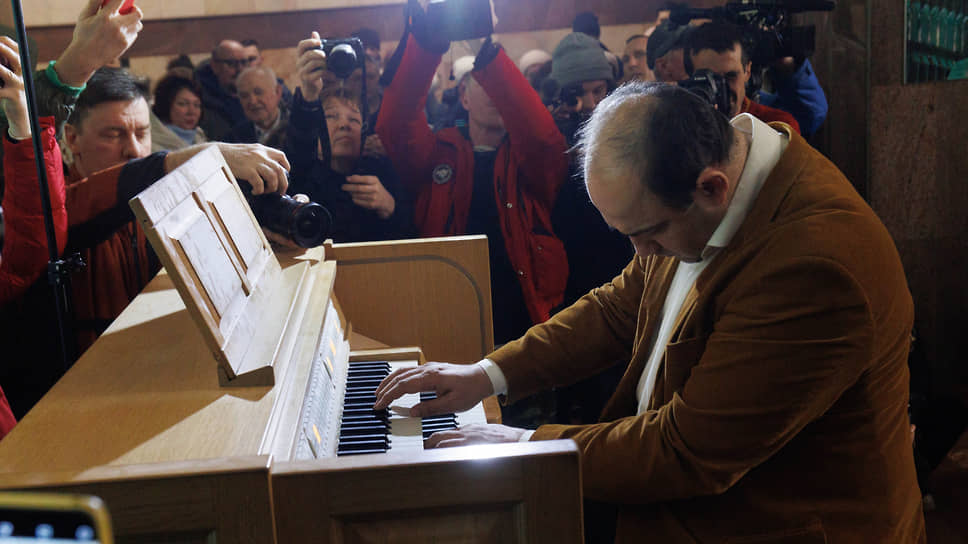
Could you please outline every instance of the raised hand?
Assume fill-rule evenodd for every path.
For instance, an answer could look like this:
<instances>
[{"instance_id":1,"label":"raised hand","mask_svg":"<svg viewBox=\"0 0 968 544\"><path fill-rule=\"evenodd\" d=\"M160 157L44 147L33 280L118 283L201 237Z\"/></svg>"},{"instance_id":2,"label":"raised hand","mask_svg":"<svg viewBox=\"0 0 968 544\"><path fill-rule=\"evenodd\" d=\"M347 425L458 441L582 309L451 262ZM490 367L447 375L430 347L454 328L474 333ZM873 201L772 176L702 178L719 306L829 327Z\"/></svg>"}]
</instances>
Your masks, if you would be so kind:
<instances>
[{"instance_id":1,"label":"raised hand","mask_svg":"<svg viewBox=\"0 0 968 544\"><path fill-rule=\"evenodd\" d=\"M9 123L8 133L14 140L22 140L31 137L31 130L25 92L18 46L16 42L9 37L3 36L0 40L0 79L0 103Z\"/></svg>"},{"instance_id":2,"label":"raised hand","mask_svg":"<svg viewBox=\"0 0 968 544\"><path fill-rule=\"evenodd\" d=\"M142 11L135 5L127 14L121 14L120 10L123 0L111 0L101 8L101 0L88 0L82 10L75 25L72 41L59 58L54 68L62 82L68 85L78 87L86 83L96 70L110 63L119 57L133 44L142 28Z\"/></svg>"},{"instance_id":3,"label":"raised hand","mask_svg":"<svg viewBox=\"0 0 968 544\"><path fill-rule=\"evenodd\" d=\"M301 82L301 92L304 99L311 102L318 99L323 89L323 72L326 68L326 57L321 48L321 40L318 32L313 31L311 37L300 41L297 47L297 69Z\"/></svg>"}]
</instances>

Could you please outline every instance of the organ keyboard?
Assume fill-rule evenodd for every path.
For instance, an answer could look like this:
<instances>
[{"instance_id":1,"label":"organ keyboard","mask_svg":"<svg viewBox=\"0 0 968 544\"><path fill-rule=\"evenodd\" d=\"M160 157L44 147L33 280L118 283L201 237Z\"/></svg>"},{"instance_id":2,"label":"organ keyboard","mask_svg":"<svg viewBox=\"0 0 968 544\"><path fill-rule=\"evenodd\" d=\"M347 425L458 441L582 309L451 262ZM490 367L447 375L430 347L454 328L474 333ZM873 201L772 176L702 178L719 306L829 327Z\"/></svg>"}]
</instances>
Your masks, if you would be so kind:
<instances>
[{"instance_id":1,"label":"organ keyboard","mask_svg":"<svg viewBox=\"0 0 968 544\"><path fill-rule=\"evenodd\" d=\"M487 423L483 407L480 403L468 411L425 418L415 418L387 409L377 412L372 409L375 398L375 388L395 369L414 367L419 363L416 359L400 360L349 360L349 349L337 311L331 302L328 313L331 318L325 321L319 348L310 372L309 385L302 411L300 437L296 446L295 459L304 459L351 455L422 450L424 441L432 432L453 429L463 425ZM406 394L393 403L393 408L408 408L423 400L428 400L435 395L431 391L418 394Z\"/></svg>"}]
</instances>

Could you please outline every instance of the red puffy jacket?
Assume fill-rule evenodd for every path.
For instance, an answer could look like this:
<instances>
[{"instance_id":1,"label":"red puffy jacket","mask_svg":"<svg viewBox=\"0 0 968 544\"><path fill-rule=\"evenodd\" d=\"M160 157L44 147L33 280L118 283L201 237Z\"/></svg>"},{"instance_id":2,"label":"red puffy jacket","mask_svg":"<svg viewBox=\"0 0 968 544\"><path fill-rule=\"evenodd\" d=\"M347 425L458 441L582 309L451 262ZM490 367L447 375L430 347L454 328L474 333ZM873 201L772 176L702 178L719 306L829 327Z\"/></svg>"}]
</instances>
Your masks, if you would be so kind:
<instances>
[{"instance_id":1,"label":"red puffy jacket","mask_svg":"<svg viewBox=\"0 0 968 544\"><path fill-rule=\"evenodd\" d=\"M14 141L3 135L5 192L3 202L5 229L5 239L0 259L0 304L4 304L20 295L44 273L49 255L32 140ZM54 117L44 117L39 120L41 131L41 145L46 168L55 230L59 254L63 251L66 240L67 220L64 179L60 151L55 136ZM16 421L5 396L0 388L0 439L15 426Z\"/></svg>"},{"instance_id":2,"label":"red puffy jacket","mask_svg":"<svg viewBox=\"0 0 968 544\"><path fill-rule=\"evenodd\" d=\"M568 270L564 247L552 230L550 213L558 191L567 176L566 143L540 98L502 49L485 68L471 72L498 109L508 134L497 150L494 175L495 197L508 256L519 278L525 303L534 323L548 319L551 309L562 301ZM423 236L465 235L474 179L474 144L455 128L442 129L435 134L429 128L425 113L426 97L441 56L424 50L411 35L399 67L390 86L385 90L376 130L404 184L416 194L415 222Z\"/></svg>"}]
</instances>

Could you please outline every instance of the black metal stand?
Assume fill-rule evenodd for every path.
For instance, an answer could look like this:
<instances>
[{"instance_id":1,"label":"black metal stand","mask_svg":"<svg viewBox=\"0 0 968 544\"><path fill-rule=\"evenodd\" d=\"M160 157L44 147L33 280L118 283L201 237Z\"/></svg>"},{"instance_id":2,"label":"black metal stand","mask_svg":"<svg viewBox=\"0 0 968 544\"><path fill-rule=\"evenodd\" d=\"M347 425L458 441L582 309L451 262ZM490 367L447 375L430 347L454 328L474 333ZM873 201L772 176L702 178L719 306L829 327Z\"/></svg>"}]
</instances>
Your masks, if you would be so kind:
<instances>
[{"instance_id":1,"label":"black metal stand","mask_svg":"<svg viewBox=\"0 0 968 544\"><path fill-rule=\"evenodd\" d=\"M23 16L21 0L11 0L14 23L20 46L20 56L31 132L45 221L45 227L49 252L49 260L47 270L47 277L53 291L61 352L62 370L66 372L74 361L76 348L69 315L71 304L70 274L78 266L83 266L78 257L61 259L58 252L46 168L44 160L34 87L32 64L27 44L27 36Z\"/></svg>"}]
</instances>

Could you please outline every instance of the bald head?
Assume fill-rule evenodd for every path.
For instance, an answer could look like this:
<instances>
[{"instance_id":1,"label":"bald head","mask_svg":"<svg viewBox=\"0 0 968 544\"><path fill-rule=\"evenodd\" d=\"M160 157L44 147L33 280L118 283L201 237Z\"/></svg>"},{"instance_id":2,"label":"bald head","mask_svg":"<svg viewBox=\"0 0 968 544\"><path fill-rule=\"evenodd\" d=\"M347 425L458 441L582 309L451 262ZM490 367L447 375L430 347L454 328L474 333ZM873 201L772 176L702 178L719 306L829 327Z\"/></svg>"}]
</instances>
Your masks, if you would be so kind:
<instances>
[{"instance_id":1,"label":"bald head","mask_svg":"<svg viewBox=\"0 0 968 544\"><path fill-rule=\"evenodd\" d=\"M221 87L234 93L234 83L239 73L247 64L247 59L244 46L240 42L233 40L224 40L212 51L212 56L211 63L213 71L217 77Z\"/></svg>"},{"instance_id":2,"label":"bald head","mask_svg":"<svg viewBox=\"0 0 968 544\"><path fill-rule=\"evenodd\" d=\"M707 166L729 162L734 135L727 119L697 96L677 86L657 83L632 82L619 88L601 103L579 133L578 149L581 155L584 176L592 193L592 182L603 186L614 183L626 183L630 180L638 180L668 206L681 209L690 206L697 177Z\"/></svg>"},{"instance_id":3,"label":"bald head","mask_svg":"<svg viewBox=\"0 0 968 544\"><path fill-rule=\"evenodd\" d=\"M236 81L237 92L246 117L262 129L269 129L275 122L279 115L279 105L282 95L282 89L273 70L265 66L247 68L240 73Z\"/></svg>"}]
</instances>

